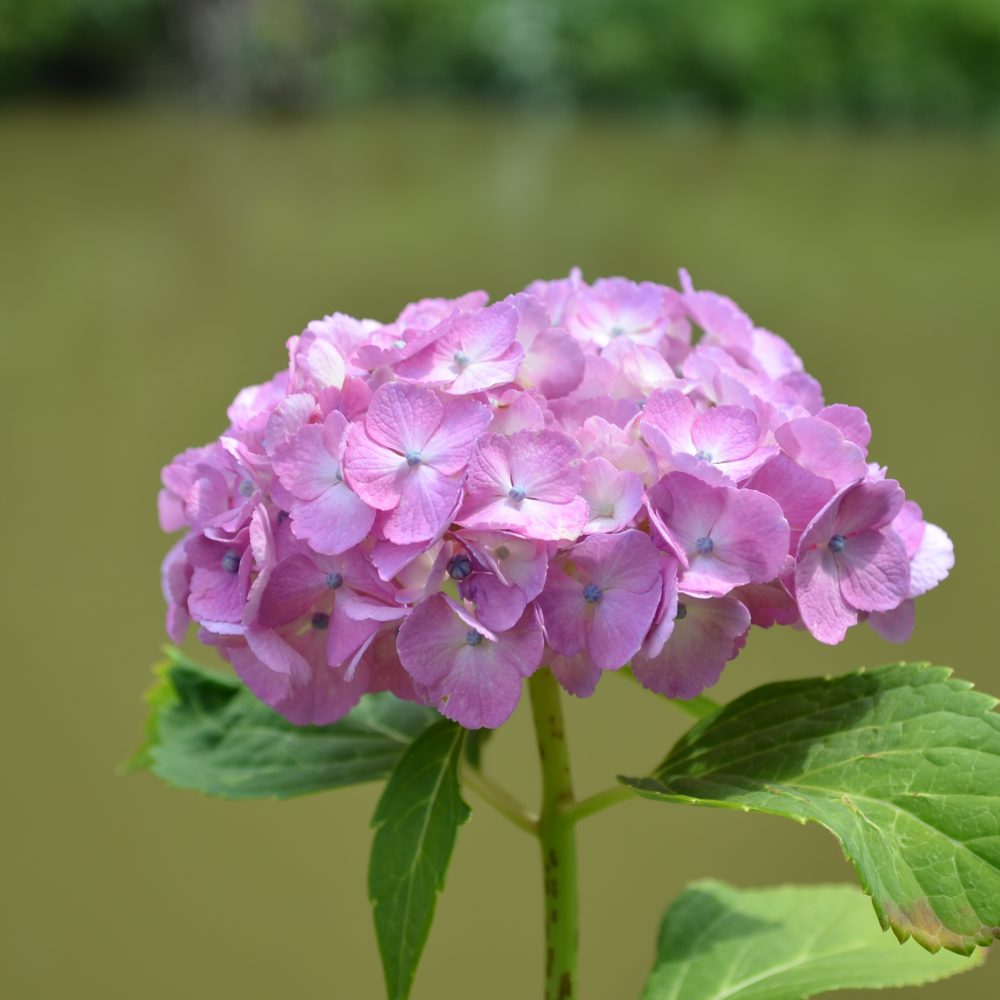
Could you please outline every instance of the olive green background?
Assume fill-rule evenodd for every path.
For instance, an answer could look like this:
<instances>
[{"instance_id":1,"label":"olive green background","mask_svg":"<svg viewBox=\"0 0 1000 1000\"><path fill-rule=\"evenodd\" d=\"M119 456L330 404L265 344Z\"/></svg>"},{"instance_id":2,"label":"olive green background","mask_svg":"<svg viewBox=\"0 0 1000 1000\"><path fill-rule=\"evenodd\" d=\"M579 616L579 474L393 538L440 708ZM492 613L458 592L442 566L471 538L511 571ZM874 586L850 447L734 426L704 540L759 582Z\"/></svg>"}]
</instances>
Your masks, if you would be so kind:
<instances>
[{"instance_id":1,"label":"olive green background","mask_svg":"<svg viewBox=\"0 0 1000 1000\"><path fill-rule=\"evenodd\" d=\"M766 681L913 657L947 663L985 689L1000 692L994 647L997 616L997 293L1000 256L1000 148L981 139L664 129L648 124L412 109L306 122L239 122L142 111L8 111L0 119L0 356L3 457L2 882L0 993L12 999L379 998L382 985L365 894L368 824L378 790L373 786L283 803L225 803L166 789L148 775L117 777L115 768L140 738L142 693L163 637L157 564L168 546L154 518L158 470L175 452L218 434L233 393L284 365L283 340L326 310L390 319L408 299L483 287L498 296L579 263L589 278L612 273L671 282L685 264L698 285L731 293L757 321L789 338L833 400L864 406L875 429L873 453L957 542L958 565L950 581L919 604L917 633L904 648L891 648L863 626L835 649L788 629L755 633L714 694L725 699ZM646 974L660 911L687 880L712 875L749 886L852 878L834 841L822 831L771 818L632 801L582 826L582 1000L633 998ZM539 995L542 963L540 874L534 843L472 798L473 819L463 828L413 1000L506 1000ZM586 794L654 764L687 723L672 706L608 675L594 699L567 707L578 789ZM488 768L530 801L538 792L531 735L523 709L489 746ZM924 992L927 997L993 998L1000 993L1000 961Z\"/></svg>"}]
</instances>

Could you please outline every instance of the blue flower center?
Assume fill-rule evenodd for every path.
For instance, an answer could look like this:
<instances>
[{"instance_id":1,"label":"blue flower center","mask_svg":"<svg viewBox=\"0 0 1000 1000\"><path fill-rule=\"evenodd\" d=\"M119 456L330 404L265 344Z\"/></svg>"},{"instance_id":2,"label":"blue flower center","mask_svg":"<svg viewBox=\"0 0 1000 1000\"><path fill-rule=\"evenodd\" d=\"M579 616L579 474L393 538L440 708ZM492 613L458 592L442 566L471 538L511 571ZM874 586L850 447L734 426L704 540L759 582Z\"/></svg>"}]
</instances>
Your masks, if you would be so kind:
<instances>
[{"instance_id":1,"label":"blue flower center","mask_svg":"<svg viewBox=\"0 0 1000 1000\"><path fill-rule=\"evenodd\" d=\"M230 549L226 551L221 560L221 567L226 573L235 574L238 572L240 563L240 554L234 550Z\"/></svg>"},{"instance_id":2,"label":"blue flower center","mask_svg":"<svg viewBox=\"0 0 1000 1000\"><path fill-rule=\"evenodd\" d=\"M502 561L510 557L510 549L505 545L502 544L494 550L494 556L498 561Z\"/></svg>"},{"instance_id":3,"label":"blue flower center","mask_svg":"<svg viewBox=\"0 0 1000 1000\"><path fill-rule=\"evenodd\" d=\"M324 630L328 628L329 624L329 615L322 613L314 613L311 619L311 624L314 629L319 630Z\"/></svg>"},{"instance_id":4,"label":"blue flower center","mask_svg":"<svg viewBox=\"0 0 1000 1000\"><path fill-rule=\"evenodd\" d=\"M457 581L465 580L473 570L473 565L471 559L466 554L459 554L452 557L447 564L447 572L450 578Z\"/></svg>"},{"instance_id":5,"label":"blue flower center","mask_svg":"<svg viewBox=\"0 0 1000 1000\"><path fill-rule=\"evenodd\" d=\"M696 551L700 554L704 555L709 554L714 550L714 543L712 539L706 535L697 539L695 545Z\"/></svg>"},{"instance_id":6,"label":"blue flower center","mask_svg":"<svg viewBox=\"0 0 1000 1000\"><path fill-rule=\"evenodd\" d=\"M590 604L595 604L602 598L602 590L596 583L588 583L583 589L583 595L586 602Z\"/></svg>"},{"instance_id":7,"label":"blue flower center","mask_svg":"<svg viewBox=\"0 0 1000 1000\"><path fill-rule=\"evenodd\" d=\"M695 452L695 458L710 463L714 462L712 453L705 450L700 449Z\"/></svg>"},{"instance_id":8,"label":"blue flower center","mask_svg":"<svg viewBox=\"0 0 1000 1000\"><path fill-rule=\"evenodd\" d=\"M420 464L422 460L421 453L415 450L411 450L405 454L405 460L408 466L414 467Z\"/></svg>"},{"instance_id":9,"label":"blue flower center","mask_svg":"<svg viewBox=\"0 0 1000 1000\"><path fill-rule=\"evenodd\" d=\"M325 582L326 587L332 590L337 590L343 585L344 581L342 575L336 572L331 572L326 575Z\"/></svg>"},{"instance_id":10,"label":"blue flower center","mask_svg":"<svg viewBox=\"0 0 1000 1000\"><path fill-rule=\"evenodd\" d=\"M465 642L468 646L475 647L479 646L483 641L484 637L481 633L474 629L470 629L467 633L465 638Z\"/></svg>"},{"instance_id":11,"label":"blue flower center","mask_svg":"<svg viewBox=\"0 0 1000 1000\"><path fill-rule=\"evenodd\" d=\"M841 534L835 534L828 540L828 548L835 554L840 554L845 550L846 544L846 538Z\"/></svg>"},{"instance_id":12,"label":"blue flower center","mask_svg":"<svg viewBox=\"0 0 1000 1000\"><path fill-rule=\"evenodd\" d=\"M245 498L250 497L254 492L254 484L248 479L243 479L239 485L239 494Z\"/></svg>"},{"instance_id":13,"label":"blue flower center","mask_svg":"<svg viewBox=\"0 0 1000 1000\"><path fill-rule=\"evenodd\" d=\"M520 502L524 500L526 496L526 489L522 486L512 486L508 493L508 497L516 502Z\"/></svg>"},{"instance_id":14,"label":"blue flower center","mask_svg":"<svg viewBox=\"0 0 1000 1000\"><path fill-rule=\"evenodd\" d=\"M460 368L468 366L471 360L469 356L464 351L458 351L453 354L453 359L456 365Z\"/></svg>"},{"instance_id":15,"label":"blue flower center","mask_svg":"<svg viewBox=\"0 0 1000 1000\"><path fill-rule=\"evenodd\" d=\"M677 612L676 610L675 620L680 620L684 619L687 615L687 608L685 604L680 601L677 606Z\"/></svg>"}]
</instances>

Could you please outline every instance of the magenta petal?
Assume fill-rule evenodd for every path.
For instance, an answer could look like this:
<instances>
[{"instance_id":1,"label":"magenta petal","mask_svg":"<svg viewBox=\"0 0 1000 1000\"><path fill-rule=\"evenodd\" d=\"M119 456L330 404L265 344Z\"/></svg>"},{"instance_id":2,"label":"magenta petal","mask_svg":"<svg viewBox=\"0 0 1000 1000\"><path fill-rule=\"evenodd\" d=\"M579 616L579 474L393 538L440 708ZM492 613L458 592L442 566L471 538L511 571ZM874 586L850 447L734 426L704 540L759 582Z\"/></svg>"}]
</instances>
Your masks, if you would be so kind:
<instances>
[{"instance_id":1,"label":"magenta petal","mask_svg":"<svg viewBox=\"0 0 1000 1000\"><path fill-rule=\"evenodd\" d=\"M900 511L905 499L903 491L895 480L865 481L845 491L840 500L836 521L836 531L844 535L848 535L869 529L878 529L890 524Z\"/></svg>"},{"instance_id":2,"label":"magenta petal","mask_svg":"<svg viewBox=\"0 0 1000 1000\"><path fill-rule=\"evenodd\" d=\"M909 595L909 564L902 541L893 531L864 531L847 537L843 551L837 558L840 569L840 586L844 599L856 609L863 611L889 611L896 607Z\"/></svg>"},{"instance_id":3,"label":"magenta petal","mask_svg":"<svg viewBox=\"0 0 1000 1000\"><path fill-rule=\"evenodd\" d=\"M476 573L468 580L468 596L475 604L477 618L491 630L501 632L511 628L519 620L525 609L527 602L525 595L518 587L506 585L491 573Z\"/></svg>"}]
</instances>

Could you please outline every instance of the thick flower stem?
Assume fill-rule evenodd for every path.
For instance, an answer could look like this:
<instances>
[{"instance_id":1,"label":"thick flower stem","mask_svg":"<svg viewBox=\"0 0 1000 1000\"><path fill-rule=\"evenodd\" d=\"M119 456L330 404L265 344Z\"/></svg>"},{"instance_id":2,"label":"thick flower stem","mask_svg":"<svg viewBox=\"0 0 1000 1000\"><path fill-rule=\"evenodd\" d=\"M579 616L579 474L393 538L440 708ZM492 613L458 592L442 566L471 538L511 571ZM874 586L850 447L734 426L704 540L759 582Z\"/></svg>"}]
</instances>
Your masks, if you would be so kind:
<instances>
[{"instance_id":1,"label":"thick flower stem","mask_svg":"<svg viewBox=\"0 0 1000 1000\"><path fill-rule=\"evenodd\" d=\"M546 981L545 1000L569 1000L576 997L576 968L578 937L577 865L574 820L569 811L573 805L573 798L569 760L558 684L548 669L542 667L529 679L529 686L542 773L542 803L538 826L543 866L546 939Z\"/></svg>"}]
</instances>

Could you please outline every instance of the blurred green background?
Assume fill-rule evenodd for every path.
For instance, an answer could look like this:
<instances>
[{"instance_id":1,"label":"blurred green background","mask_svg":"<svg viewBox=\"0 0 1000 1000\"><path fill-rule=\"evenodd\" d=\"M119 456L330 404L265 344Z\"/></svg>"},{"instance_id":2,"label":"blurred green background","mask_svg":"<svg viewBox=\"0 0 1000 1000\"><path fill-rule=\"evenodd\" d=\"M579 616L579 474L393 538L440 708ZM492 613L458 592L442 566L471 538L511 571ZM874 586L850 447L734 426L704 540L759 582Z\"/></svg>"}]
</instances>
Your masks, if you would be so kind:
<instances>
[{"instance_id":1,"label":"blurred green background","mask_svg":"<svg viewBox=\"0 0 1000 1000\"><path fill-rule=\"evenodd\" d=\"M729 292L761 323L788 337L834 399L865 407L876 431L872 452L955 538L959 563L950 581L919 603L917 632L904 648L891 648L862 627L835 649L793 632L756 632L715 693L725 699L768 680L851 669L903 657L947 663L985 689L1000 693L991 640L1000 549L996 510L997 265L1000 260L997 4L984 2L736 4L652 4L483 2L197 5L134 0L13 4L0 2L0 61L6 105L0 111L0 416L8 468L3 489L5 648L0 994L13 1000L303 997L378 1000L382 985L364 887L374 786L285 803L224 803L168 790L146 775L118 778L114 769L140 739L143 692L163 634L157 565L168 544L155 525L158 468L177 451L218 434L231 396L284 364L283 339L328 310L390 319L411 298L483 287L498 296L569 268L671 282L684 264L699 285ZM582 826L582 1000L635 997L649 965L659 913L687 880L712 875L746 886L853 878L832 838L780 820L635 801ZM470 797L475 814L461 836L413 1000L536 997L542 966L540 878L534 843ZM687 725L671 706L611 675L591 700L567 706L580 793L652 766ZM489 747L488 768L530 801L538 792L529 723L522 710ZM922 992L927 998L995 998L1000 992L1000 962ZM279 57L197 62L191 37L216 51L279 53ZM325 9L341 28L334 47L308 27ZM180 30L210 9L231 13L190 36ZM293 87L281 65L305 74Z\"/></svg>"}]
</instances>

